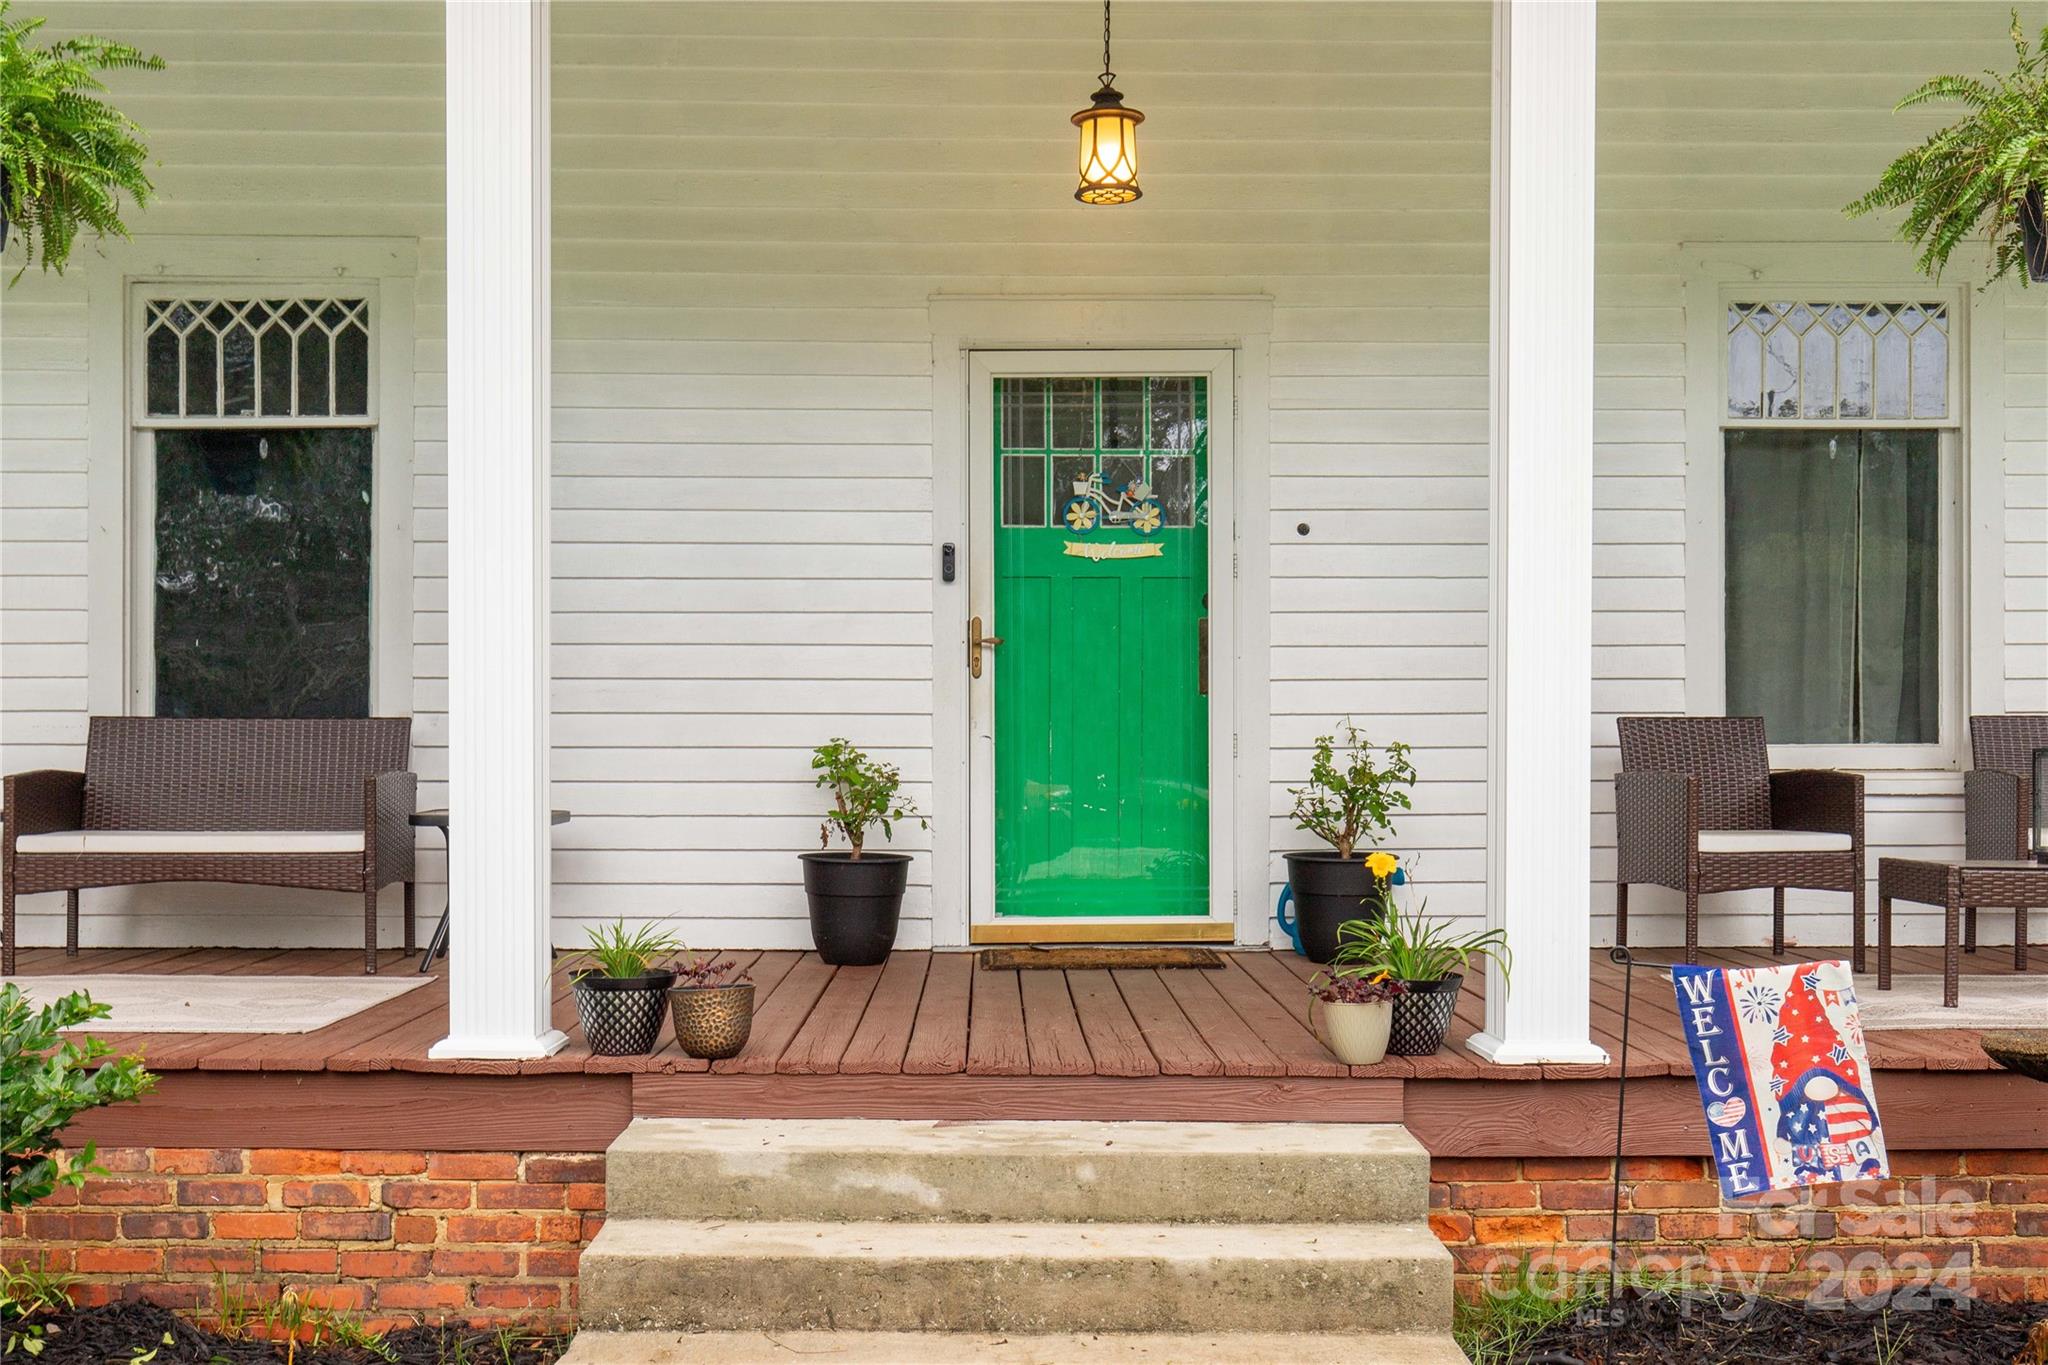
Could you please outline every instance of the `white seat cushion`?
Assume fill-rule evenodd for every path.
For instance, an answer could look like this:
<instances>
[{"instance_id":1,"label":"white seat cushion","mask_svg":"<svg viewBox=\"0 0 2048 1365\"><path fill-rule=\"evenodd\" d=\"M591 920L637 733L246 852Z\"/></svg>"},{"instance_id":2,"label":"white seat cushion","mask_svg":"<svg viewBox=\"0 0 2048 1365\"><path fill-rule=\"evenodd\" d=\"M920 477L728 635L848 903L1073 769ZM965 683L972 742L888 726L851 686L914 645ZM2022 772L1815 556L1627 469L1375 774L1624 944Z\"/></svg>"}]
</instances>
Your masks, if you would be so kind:
<instances>
[{"instance_id":1,"label":"white seat cushion","mask_svg":"<svg viewBox=\"0 0 2048 1365\"><path fill-rule=\"evenodd\" d=\"M1849 834L1793 830L1701 830L1698 839L1699 853L1787 853L1846 852L1852 848L1852 838Z\"/></svg>"},{"instance_id":2,"label":"white seat cushion","mask_svg":"<svg viewBox=\"0 0 2048 1365\"><path fill-rule=\"evenodd\" d=\"M260 854L361 852L365 843L361 831L85 831L81 836L84 852L91 854L130 853Z\"/></svg>"},{"instance_id":3,"label":"white seat cushion","mask_svg":"<svg viewBox=\"0 0 2048 1365\"><path fill-rule=\"evenodd\" d=\"M84 835L82 831L71 830L50 832L20 836L15 843L19 853L69 853L74 854L82 852Z\"/></svg>"}]
</instances>

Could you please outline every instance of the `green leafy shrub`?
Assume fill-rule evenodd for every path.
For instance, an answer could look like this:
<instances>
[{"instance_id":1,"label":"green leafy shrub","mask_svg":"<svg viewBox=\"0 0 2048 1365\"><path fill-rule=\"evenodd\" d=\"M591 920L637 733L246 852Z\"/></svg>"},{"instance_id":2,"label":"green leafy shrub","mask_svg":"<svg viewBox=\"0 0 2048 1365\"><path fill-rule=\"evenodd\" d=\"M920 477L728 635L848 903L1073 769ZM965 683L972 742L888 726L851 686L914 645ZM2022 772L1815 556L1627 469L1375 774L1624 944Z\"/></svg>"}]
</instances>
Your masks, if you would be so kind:
<instances>
[{"instance_id":1,"label":"green leafy shrub","mask_svg":"<svg viewBox=\"0 0 2048 1365\"><path fill-rule=\"evenodd\" d=\"M109 1016L109 1006L93 1002L86 992L75 992L41 1008L34 1007L18 985L11 982L0 988L0 1171L0 1212L12 1212L44 1198L61 1186L80 1186L88 1175L105 1173L96 1163L96 1147L90 1141L67 1162L61 1162L61 1134L77 1115L101 1106L134 1100L152 1088L154 1080L136 1056L101 1062L112 1050L98 1038L59 1040L58 1032Z\"/></svg>"},{"instance_id":2,"label":"green leafy shrub","mask_svg":"<svg viewBox=\"0 0 2048 1365\"><path fill-rule=\"evenodd\" d=\"M1468 970L1474 961L1493 960L1501 966L1504 978L1511 972L1512 957L1504 929L1479 930L1461 934L1453 932L1448 922L1428 917L1425 902L1405 914L1395 901L1384 877L1379 877L1378 915L1347 921L1338 927L1338 946L1330 967L1338 976L1387 976L1409 983L1433 982Z\"/></svg>"},{"instance_id":3,"label":"green leafy shrub","mask_svg":"<svg viewBox=\"0 0 2048 1365\"><path fill-rule=\"evenodd\" d=\"M1375 763L1374 747L1349 717L1339 725L1345 742L1341 759L1337 751L1337 735L1323 735L1315 741L1308 784L1288 791L1295 801L1292 817L1297 827L1326 841L1344 858L1350 858L1358 846L1392 833L1392 812L1411 808L1411 799L1404 789L1417 781L1408 746L1397 741L1383 748L1384 764Z\"/></svg>"},{"instance_id":4,"label":"green leafy shrub","mask_svg":"<svg viewBox=\"0 0 2048 1365\"><path fill-rule=\"evenodd\" d=\"M831 790L835 805L826 815L820 831L821 847L829 847L832 832L836 830L850 846L852 859L860 859L869 829L879 826L885 840L893 838L894 823L915 818L923 828L929 825L910 802L900 797L901 775L896 766L872 758L845 738L835 738L815 749L812 760L817 786Z\"/></svg>"},{"instance_id":5,"label":"green leafy shrub","mask_svg":"<svg viewBox=\"0 0 2048 1365\"><path fill-rule=\"evenodd\" d=\"M155 189L144 168L149 156L139 126L99 96L107 88L95 73L124 68L162 70L163 60L128 45L85 35L38 46L31 41L45 19L9 20L10 0L0 0L0 212L19 229L27 255L21 270L33 263L62 272L81 229L100 237L129 235L121 217L123 195L144 207Z\"/></svg>"},{"instance_id":6,"label":"green leafy shrub","mask_svg":"<svg viewBox=\"0 0 2048 1365\"><path fill-rule=\"evenodd\" d=\"M2032 213L2038 226L2044 187L2048 187L2048 27L2031 48L2015 9L2009 33L2019 60L2011 73L1985 71L1985 79L1955 75L1936 76L1895 105L1900 111L1937 100L1963 104L1970 113L1890 163L1873 189L1844 208L1851 217L1899 207L1907 210L1897 236L1920 247L1919 269L1937 277L1958 244L1981 228L1988 237L1992 253L1992 281L2014 272L2027 281L2021 213Z\"/></svg>"}]
</instances>

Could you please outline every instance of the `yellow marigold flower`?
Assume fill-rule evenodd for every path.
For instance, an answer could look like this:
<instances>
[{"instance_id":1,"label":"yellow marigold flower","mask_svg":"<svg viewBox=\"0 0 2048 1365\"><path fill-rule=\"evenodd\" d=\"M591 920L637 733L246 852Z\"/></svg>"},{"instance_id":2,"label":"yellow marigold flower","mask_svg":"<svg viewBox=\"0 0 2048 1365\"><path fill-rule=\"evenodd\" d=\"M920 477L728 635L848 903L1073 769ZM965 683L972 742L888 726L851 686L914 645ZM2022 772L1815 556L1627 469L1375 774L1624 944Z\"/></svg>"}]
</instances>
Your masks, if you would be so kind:
<instances>
[{"instance_id":1,"label":"yellow marigold flower","mask_svg":"<svg viewBox=\"0 0 2048 1365\"><path fill-rule=\"evenodd\" d=\"M1382 881L1390 877L1398 865L1397 856L1383 851L1375 851L1366 857L1366 865L1374 877Z\"/></svg>"}]
</instances>

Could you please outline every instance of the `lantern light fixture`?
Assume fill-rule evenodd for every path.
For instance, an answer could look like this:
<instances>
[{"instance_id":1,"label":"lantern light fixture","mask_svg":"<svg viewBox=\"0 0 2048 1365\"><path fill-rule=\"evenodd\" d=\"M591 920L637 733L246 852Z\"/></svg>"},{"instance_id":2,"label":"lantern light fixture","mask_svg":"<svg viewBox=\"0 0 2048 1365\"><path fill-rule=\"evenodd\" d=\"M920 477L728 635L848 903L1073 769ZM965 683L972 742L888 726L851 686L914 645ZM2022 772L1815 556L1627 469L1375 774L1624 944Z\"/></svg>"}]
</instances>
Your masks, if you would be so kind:
<instances>
[{"instance_id":1,"label":"lantern light fixture","mask_svg":"<svg viewBox=\"0 0 2048 1365\"><path fill-rule=\"evenodd\" d=\"M1136 131L1145 116L1139 111L1124 107L1122 94L1115 88L1110 53L1110 0L1104 0L1104 48L1100 87L1093 96L1091 106L1074 114L1071 121L1079 130L1079 184L1074 197L1087 204L1110 205L1127 203L1142 197L1138 181Z\"/></svg>"}]
</instances>

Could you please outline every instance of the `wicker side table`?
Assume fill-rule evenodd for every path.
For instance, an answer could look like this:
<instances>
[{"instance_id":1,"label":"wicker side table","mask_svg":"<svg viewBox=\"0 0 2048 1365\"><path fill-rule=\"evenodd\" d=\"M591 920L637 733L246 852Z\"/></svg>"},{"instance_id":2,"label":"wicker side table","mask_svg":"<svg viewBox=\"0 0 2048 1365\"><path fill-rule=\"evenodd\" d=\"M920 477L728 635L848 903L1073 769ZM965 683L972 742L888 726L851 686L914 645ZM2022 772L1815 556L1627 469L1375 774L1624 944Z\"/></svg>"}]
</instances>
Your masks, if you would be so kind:
<instances>
[{"instance_id":1,"label":"wicker side table","mask_svg":"<svg viewBox=\"0 0 2048 1365\"><path fill-rule=\"evenodd\" d=\"M1964 910L1977 907L2011 907L2015 914L2015 970L2025 971L2028 964L2028 909L2048 907L2048 865L2028 860L1972 860L1957 862L1888 857L1879 860L1879 990L1890 990L1892 951L1892 900L1901 899L1942 906L1945 910L1943 1003L1947 1008L1957 1006L1960 958L1959 925Z\"/></svg>"}]
</instances>

